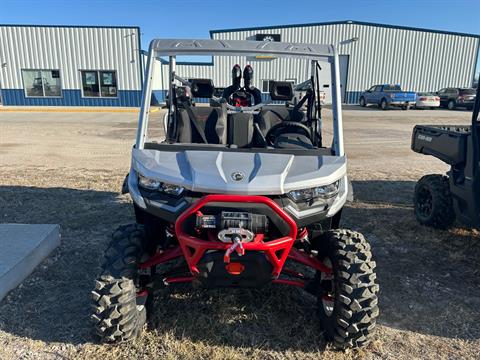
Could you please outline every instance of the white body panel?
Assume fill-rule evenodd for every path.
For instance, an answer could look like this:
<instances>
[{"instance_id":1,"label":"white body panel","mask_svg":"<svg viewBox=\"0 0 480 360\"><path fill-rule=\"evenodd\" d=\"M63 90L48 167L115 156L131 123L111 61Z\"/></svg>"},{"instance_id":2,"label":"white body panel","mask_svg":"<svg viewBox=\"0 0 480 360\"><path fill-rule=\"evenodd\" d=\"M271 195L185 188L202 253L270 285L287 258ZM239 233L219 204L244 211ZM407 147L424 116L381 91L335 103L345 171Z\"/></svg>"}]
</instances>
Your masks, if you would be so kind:
<instances>
[{"instance_id":1,"label":"white body panel","mask_svg":"<svg viewBox=\"0 0 480 360\"><path fill-rule=\"evenodd\" d=\"M182 186L190 190L207 193L235 194L244 195L278 195L287 193L292 190L327 185L345 177L347 164L346 157L324 156L297 156L289 154L242 152L212 151L189 150L185 151L172 151L142 150L134 149L132 155L132 168L143 176L171 184ZM244 176L243 181L234 181L231 175L235 172L241 172Z\"/></svg>"},{"instance_id":2,"label":"white body panel","mask_svg":"<svg viewBox=\"0 0 480 360\"><path fill-rule=\"evenodd\" d=\"M440 100L436 100L439 98L435 96L417 96L417 100L415 106L418 108L440 107ZM420 98L425 98L425 100L420 100Z\"/></svg>"}]
</instances>

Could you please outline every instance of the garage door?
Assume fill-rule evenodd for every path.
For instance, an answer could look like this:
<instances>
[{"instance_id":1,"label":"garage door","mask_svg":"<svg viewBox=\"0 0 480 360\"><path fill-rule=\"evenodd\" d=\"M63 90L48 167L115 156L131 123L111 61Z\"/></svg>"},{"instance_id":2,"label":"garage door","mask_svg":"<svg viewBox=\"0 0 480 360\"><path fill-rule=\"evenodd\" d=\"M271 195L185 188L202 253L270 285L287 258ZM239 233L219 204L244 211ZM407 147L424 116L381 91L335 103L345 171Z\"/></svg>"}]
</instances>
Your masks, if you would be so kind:
<instances>
[{"instance_id":1,"label":"garage door","mask_svg":"<svg viewBox=\"0 0 480 360\"><path fill-rule=\"evenodd\" d=\"M321 68L318 72L320 85L320 89L325 92L326 98L325 103L330 105L332 101L331 88L331 77L330 64L327 62L319 62ZM345 97L348 72L349 56L347 55L339 55L340 75L340 81L342 102L343 104Z\"/></svg>"}]
</instances>

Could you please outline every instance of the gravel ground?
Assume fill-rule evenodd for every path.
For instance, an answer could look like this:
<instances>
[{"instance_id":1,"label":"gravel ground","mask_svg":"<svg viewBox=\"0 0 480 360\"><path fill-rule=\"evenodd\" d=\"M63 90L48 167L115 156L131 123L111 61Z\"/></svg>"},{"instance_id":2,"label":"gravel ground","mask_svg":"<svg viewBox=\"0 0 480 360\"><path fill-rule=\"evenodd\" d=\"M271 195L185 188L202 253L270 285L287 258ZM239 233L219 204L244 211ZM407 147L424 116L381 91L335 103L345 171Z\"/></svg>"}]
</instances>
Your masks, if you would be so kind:
<instances>
[{"instance_id":1,"label":"gravel ground","mask_svg":"<svg viewBox=\"0 0 480 360\"><path fill-rule=\"evenodd\" d=\"M192 291L189 287L164 290L156 300L157 308L148 332L135 342L116 346L96 344L91 334L89 295L109 234L119 225L134 221L130 197L118 193L129 167L130 153L136 126L136 115L129 113L0 113L0 222L15 223L61 223L62 245L38 269L0 303L0 359L140 358L189 359L352 359L356 358L403 359L421 358L434 359L478 358L480 347L480 236L478 232L459 228L448 231L439 231L419 226L413 217L411 202L415 181L426 173L443 173L448 169L440 161L413 153L409 147L413 124L468 124L470 114L465 111L387 111L347 107L344 112L346 149L349 156L349 172L356 198L344 213L343 226L363 232L371 242L378 266L381 314L375 342L361 351L336 352L323 342L317 320L314 315L315 303L313 298L299 290L278 285L259 290ZM155 132L159 135L161 113L157 112L152 122L157 124ZM331 134L331 127L326 120L325 131Z\"/></svg>"}]
</instances>

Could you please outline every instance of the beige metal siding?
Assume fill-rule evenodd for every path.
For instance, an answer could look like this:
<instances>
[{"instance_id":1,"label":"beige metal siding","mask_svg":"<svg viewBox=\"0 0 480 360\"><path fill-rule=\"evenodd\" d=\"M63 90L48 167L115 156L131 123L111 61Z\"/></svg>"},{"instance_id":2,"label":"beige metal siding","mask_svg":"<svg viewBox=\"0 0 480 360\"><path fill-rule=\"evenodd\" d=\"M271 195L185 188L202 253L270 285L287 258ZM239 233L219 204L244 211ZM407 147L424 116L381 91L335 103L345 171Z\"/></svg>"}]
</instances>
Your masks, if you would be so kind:
<instances>
[{"instance_id":1,"label":"beige metal siding","mask_svg":"<svg viewBox=\"0 0 480 360\"><path fill-rule=\"evenodd\" d=\"M434 91L449 86L467 87L472 85L473 75L476 64L477 49L479 45L479 37L456 35L442 33L349 23L341 24L318 25L224 32L213 32L213 38L236 40L254 39L256 33L269 34L280 34L282 41L289 42L335 44L341 55L349 55L349 62L347 82L347 102L354 102L358 100L358 94L373 85L380 83L390 83L401 84L405 90L420 91ZM177 73L186 77L201 77L210 74L216 86L224 87L230 84L230 70L235 63L245 66L248 62L255 68L254 84L260 88L264 79L273 79L282 80L295 77L299 83L307 78L308 68L306 61L291 59L257 60L237 57L236 58L214 58L214 67L193 65L178 67ZM356 37L359 40L354 42L348 41Z\"/></svg>"},{"instance_id":2,"label":"beige metal siding","mask_svg":"<svg viewBox=\"0 0 480 360\"><path fill-rule=\"evenodd\" d=\"M62 89L80 89L81 85L80 70L117 70L118 90L141 90L141 77L139 49L137 28L52 27L22 26L0 26L0 82L4 89L23 89L21 69L59 69L61 73Z\"/></svg>"}]
</instances>

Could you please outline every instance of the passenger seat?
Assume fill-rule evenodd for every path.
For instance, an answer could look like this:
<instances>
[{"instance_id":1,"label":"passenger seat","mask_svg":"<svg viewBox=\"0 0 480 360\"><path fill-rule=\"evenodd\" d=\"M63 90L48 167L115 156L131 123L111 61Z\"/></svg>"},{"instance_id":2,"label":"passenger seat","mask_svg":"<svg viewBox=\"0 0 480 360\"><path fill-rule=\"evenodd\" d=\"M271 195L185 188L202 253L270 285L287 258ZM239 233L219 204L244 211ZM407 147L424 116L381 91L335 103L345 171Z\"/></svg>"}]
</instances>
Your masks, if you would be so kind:
<instances>
[{"instance_id":1,"label":"passenger seat","mask_svg":"<svg viewBox=\"0 0 480 360\"><path fill-rule=\"evenodd\" d=\"M199 128L203 130L208 144L226 144L227 120L227 115L226 106L214 107L205 107L201 106L197 107L190 107L190 108L195 118L191 119L190 118L187 111L183 108L178 108L177 129L177 141L181 143L205 143L201 135L192 122L196 122Z\"/></svg>"}]
</instances>

